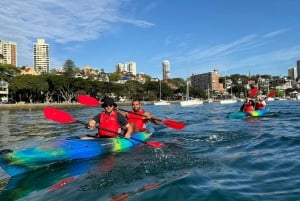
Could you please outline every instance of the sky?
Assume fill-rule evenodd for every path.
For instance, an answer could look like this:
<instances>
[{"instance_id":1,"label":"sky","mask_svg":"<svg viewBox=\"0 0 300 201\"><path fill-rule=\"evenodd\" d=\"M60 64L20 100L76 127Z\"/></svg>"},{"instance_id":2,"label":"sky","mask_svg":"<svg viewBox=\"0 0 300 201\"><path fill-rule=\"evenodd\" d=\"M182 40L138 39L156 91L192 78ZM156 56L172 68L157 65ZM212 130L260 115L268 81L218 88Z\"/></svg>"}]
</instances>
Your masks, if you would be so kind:
<instances>
[{"instance_id":1,"label":"sky","mask_svg":"<svg viewBox=\"0 0 300 201\"><path fill-rule=\"evenodd\" d=\"M42 37L49 46L50 56L50 69L60 69L68 59L72 60L77 67L82 68L86 65L108 72L115 72L115 64L133 61L137 66L137 73L144 73L153 77L162 78L162 62L167 59L170 63L170 77L187 79L190 75L211 72L215 69L219 70L220 75L241 74L287 76L288 68L296 67L296 63L300 58L300 0L253 0L249 1L237 0L83 0L0 0L0 40L13 41L17 43L18 66L33 66L33 43Z\"/></svg>"}]
</instances>

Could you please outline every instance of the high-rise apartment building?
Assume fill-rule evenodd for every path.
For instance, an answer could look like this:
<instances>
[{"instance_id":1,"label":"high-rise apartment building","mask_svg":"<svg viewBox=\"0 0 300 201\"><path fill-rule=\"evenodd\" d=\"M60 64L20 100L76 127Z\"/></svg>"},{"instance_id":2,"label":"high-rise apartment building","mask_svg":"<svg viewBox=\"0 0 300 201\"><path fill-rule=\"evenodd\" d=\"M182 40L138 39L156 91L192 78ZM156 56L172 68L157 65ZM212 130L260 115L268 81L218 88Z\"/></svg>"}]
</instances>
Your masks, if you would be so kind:
<instances>
[{"instance_id":1,"label":"high-rise apartment building","mask_svg":"<svg viewBox=\"0 0 300 201\"><path fill-rule=\"evenodd\" d=\"M194 73L191 77L191 83L192 87L205 90L214 91L224 91L223 84L221 83L219 83L219 71L215 69L211 72L200 74L194 75Z\"/></svg>"},{"instance_id":2,"label":"high-rise apartment building","mask_svg":"<svg viewBox=\"0 0 300 201\"><path fill-rule=\"evenodd\" d=\"M163 78L163 80L168 80L170 75L170 62L168 60L164 60L162 63Z\"/></svg>"},{"instance_id":3,"label":"high-rise apartment building","mask_svg":"<svg viewBox=\"0 0 300 201\"><path fill-rule=\"evenodd\" d=\"M0 63L5 64L10 64L16 67L17 65L17 46L15 42L10 41L6 41L0 40L0 55L1 53L2 57L0 57Z\"/></svg>"},{"instance_id":4,"label":"high-rise apartment building","mask_svg":"<svg viewBox=\"0 0 300 201\"><path fill-rule=\"evenodd\" d=\"M298 60L297 63L297 78L300 78L300 60Z\"/></svg>"},{"instance_id":5,"label":"high-rise apartment building","mask_svg":"<svg viewBox=\"0 0 300 201\"><path fill-rule=\"evenodd\" d=\"M128 73L129 72L133 75L135 76L136 74L136 63L134 62L129 62L124 64L127 66Z\"/></svg>"},{"instance_id":6,"label":"high-rise apartment building","mask_svg":"<svg viewBox=\"0 0 300 201\"><path fill-rule=\"evenodd\" d=\"M121 73L129 73L135 76L136 76L137 72L136 74L136 63L131 61L132 62L123 63L119 63L115 66L116 68L116 72Z\"/></svg>"},{"instance_id":7,"label":"high-rise apartment building","mask_svg":"<svg viewBox=\"0 0 300 201\"><path fill-rule=\"evenodd\" d=\"M297 68L296 67L292 67L288 69L288 75L290 79L295 80L297 79L298 75L297 76L298 72L297 74Z\"/></svg>"},{"instance_id":8,"label":"high-rise apartment building","mask_svg":"<svg viewBox=\"0 0 300 201\"><path fill-rule=\"evenodd\" d=\"M34 61L34 70L39 73L49 73L50 62L49 59L49 45L45 43L45 40L43 39L39 39L36 41L38 42L33 45Z\"/></svg>"}]
</instances>

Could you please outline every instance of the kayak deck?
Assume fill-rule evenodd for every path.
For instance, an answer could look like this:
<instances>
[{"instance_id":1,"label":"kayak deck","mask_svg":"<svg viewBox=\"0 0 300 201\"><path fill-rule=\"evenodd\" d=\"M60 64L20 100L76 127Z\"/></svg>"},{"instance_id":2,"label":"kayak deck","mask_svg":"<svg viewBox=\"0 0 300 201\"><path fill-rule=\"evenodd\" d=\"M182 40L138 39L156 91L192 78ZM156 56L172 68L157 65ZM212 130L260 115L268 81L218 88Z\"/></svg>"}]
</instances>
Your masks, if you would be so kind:
<instances>
[{"instance_id":1,"label":"kayak deck","mask_svg":"<svg viewBox=\"0 0 300 201\"><path fill-rule=\"evenodd\" d=\"M258 110L247 112L242 111L230 113L228 116L229 119L239 119L251 116L252 117L259 117L263 116L269 112L270 110L269 108L265 108L267 109Z\"/></svg>"},{"instance_id":2,"label":"kayak deck","mask_svg":"<svg viewBox=\"0 0 300 201\"><path fill-rule=\"evenodd\" d=\"M57 141L50 143L24 149L17 150L10 152L5 152L0 155L0 168L7 174L2 177L10 176L14 176L41 167L51 164L68 160L87 159L99 156L110 153L126 151L135 146L147 141L150 137L152 133L140 132L132 134L132 138L130 139L120 137L112 138L81 139L77 138L71 138Z\"/></svg>"}]
</instances>

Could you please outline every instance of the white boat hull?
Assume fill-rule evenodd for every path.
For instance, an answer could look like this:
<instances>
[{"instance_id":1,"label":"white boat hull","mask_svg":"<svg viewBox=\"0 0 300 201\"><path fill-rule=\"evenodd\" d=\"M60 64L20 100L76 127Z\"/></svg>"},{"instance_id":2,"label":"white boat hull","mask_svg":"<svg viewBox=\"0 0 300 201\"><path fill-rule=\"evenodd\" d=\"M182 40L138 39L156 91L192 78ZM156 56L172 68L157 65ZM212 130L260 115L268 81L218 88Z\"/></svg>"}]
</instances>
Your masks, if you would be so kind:
<instances>
[{"instance_id":1,"label":"white boat hull","mask_svg":"<svg viewBox=\"0 0 300 201\"><path fill-rule=\"evenodd\" d=\"M190 100L188 101L181 101L180 104L182 106L196 106L204 104L203 103L203 101L199 100Z\"/></svg>"},{"instance_id":2,"label":"white boat hull","mask_svg":"<svg viewBox=\"0 0 300 201\"><path fill-rule=\"evenodd\" d=\"M226 99L224 100L220 100L220 104L232 104L237 102L237 100L233 99Z\"/></svg>"},{"instance_id":3,"label":"white boat hull","mask_svg":"<svg viewBox=\"0 0 300 201\"><path fill-rule=\"evenodd\" d=\"M160 102L155 102L154 105L170 105L170 103L166 101L162 100L158 101Z\"/></svg>"}]
</instances>

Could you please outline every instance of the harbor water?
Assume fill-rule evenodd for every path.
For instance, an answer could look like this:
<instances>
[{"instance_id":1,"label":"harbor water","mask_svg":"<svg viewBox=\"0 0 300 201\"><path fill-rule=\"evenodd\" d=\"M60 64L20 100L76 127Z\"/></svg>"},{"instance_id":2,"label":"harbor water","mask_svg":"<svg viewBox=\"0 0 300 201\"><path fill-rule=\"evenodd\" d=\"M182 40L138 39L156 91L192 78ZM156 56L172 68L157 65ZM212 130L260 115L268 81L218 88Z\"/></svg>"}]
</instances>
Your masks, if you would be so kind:
<instances>
[{"instance_id":1,"label":"harbor water","mask_svg":"<svg viewBox=\"0 0 300 201\"><path fill-rule=\"evenodd\" d=\"M7 180L0 183L0 201L16 200L57 201L73 200L84 201L97 200L102 201L111 200L154 201L158 200L171 201L276 201L295 201L300 199L300 134L300 101L271 101L267 103L270 111L266 117L249 117L241 119L229 119L228 114L237 111L242 103L223 105L216 103L209 103L194 107L181 107L178 103L167 106L144 105L143 108L160 119L171 119L185 123L186 127L182 130L172 129L163 124L154 126L155 132L150 140L164 143L163 148L154 148L143 144L126 152L112 154L88 160L71 161L39 169ZM96 132L85 129L83 125L74 123L70 124L61 124L45 119L42 109L0 110L0 149L10 149L15 150L38 145L73 136L92 134ZM86 121L103 109L101 107L67 108L63 109L79 120ZM130 109L130 106L119 106L123 109Z\"/></svg>"}]
</instances>

